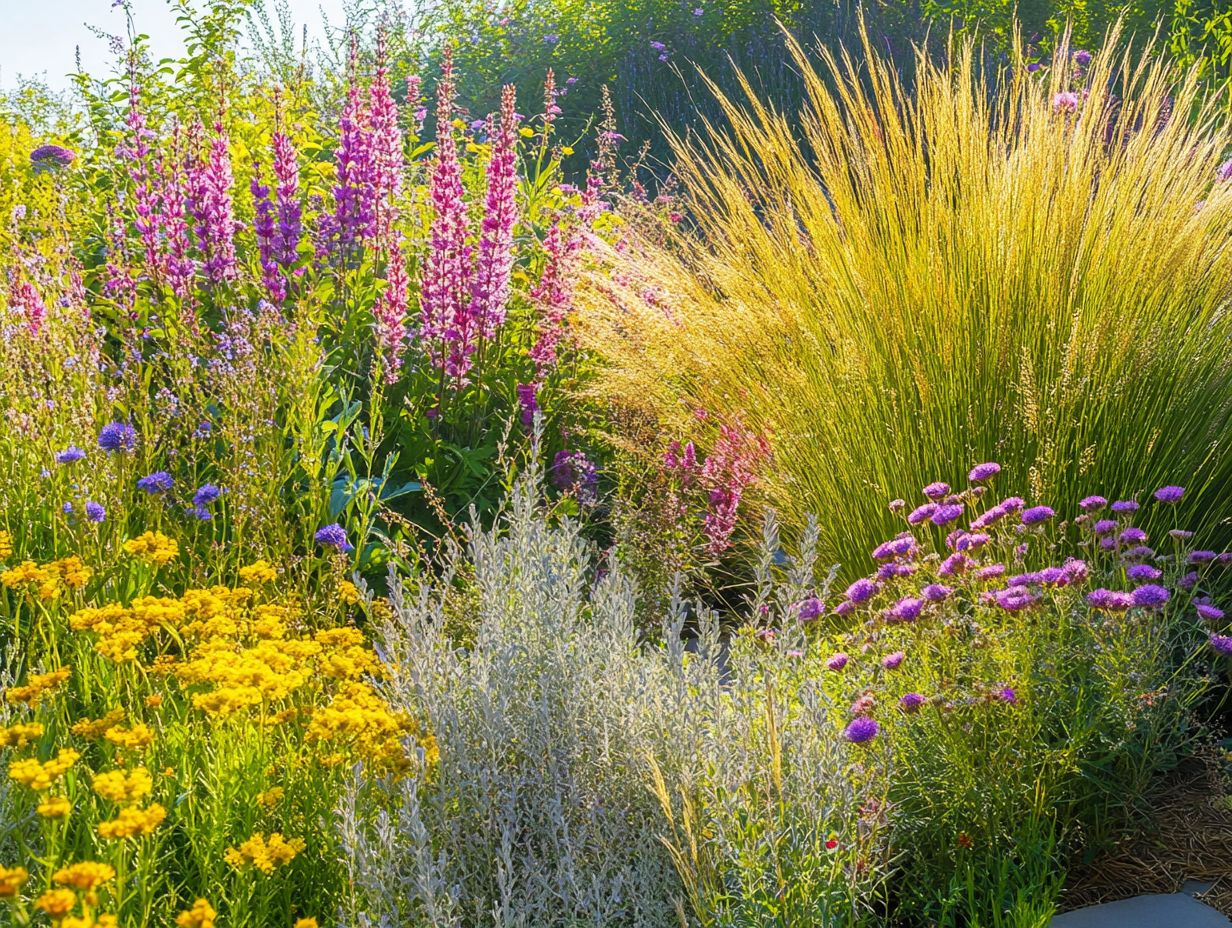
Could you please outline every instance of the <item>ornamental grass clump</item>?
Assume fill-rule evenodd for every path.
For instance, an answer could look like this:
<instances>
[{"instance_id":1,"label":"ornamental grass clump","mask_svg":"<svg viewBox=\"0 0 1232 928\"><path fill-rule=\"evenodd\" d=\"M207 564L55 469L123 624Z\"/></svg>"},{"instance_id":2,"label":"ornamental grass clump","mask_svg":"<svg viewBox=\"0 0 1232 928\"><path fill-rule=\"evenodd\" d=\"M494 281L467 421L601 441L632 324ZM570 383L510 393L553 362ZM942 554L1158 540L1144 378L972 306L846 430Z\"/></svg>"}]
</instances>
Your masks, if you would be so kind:
<instances>
[{"instance_id":1,"label":"ornamental grass clump","mask_svg":"<svg viewBox=\"0 0 1232 928\"><path fill-rule=\"evenodd\" d=\"M756 100L721 96L725 122L673 142L686 222L634 226L589 281L582 320L604 365L597 392L617 410L615 441L644 473L671 443L694 441L700 458L718 445L724 428L738 427L770 446L745 497L774 507L788 525L802 525L805 512L820 516L822 552L853 576L896 521L877 502L896 488L958 478L955 454L1007 464L1003 489L1072 510L1088 486L1118 495L1190 474L1185 511L1201 529L1229 514L1222 490L1231 481L1232 367L1227 350L1232 330L1226 299L1232 280L1232 185L1218 173L1230 143L1194 73L1176 79L1154 44L1119 53L1116 33L1084 65L1061 47L1048 67L990 66L974 43L954 40L943 63L918 56L910 89L873 43L847 53L792 51L810 91L799 113L779 113ZM951 519L953 510L932 500L919 518ZM634 448L632 429L661 443Z\"/></svg>"}]
</instances>

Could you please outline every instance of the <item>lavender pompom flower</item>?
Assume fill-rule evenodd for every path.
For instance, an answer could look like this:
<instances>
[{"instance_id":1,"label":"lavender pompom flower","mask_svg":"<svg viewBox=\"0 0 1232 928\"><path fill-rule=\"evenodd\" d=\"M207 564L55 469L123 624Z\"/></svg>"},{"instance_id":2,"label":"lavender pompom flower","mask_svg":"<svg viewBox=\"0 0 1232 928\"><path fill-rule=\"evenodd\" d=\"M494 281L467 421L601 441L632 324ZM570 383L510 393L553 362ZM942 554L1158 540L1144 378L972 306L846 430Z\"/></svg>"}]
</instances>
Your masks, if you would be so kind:
<instances>
[{"instance_id":1,"label":"lavender pompom flower","mask_svg":"<svg viewBox=\"0 0 1232 928\"><path fill-rule=\"evenodd\" d=\"M840 651L832 655L827 659L826 666L829 670L837 672L842 670L849 663L849 655L845 652Z\"/></svg>"},{"instance_id":2,"label":"lavender pompom flower","mask_svg":"<svg viewBox=\"0 0 1232 928\"><path fill-rule=\"evenodd\" d=\"M150 495L155 495L168 492L173 488L173 477L165 471L156 471L138 480L137 488Z\"/></svg>"},{"instance_id":3,"label":"lavender pompom flower","mask_svg":"<svg viewBox=\"0 0 1232 928\"><path fill-rule=\"evenodd\" d=\"M975 572L974 576L976 580L982 581L996 578L1005 574L1006 570L1005 566L999 563L995 563L981 568Z\"/></svg>"},{"instance_id":4,"label":"lavender pompom flower","mask_svg":"<svg viewBox=\"0 0 1232 928\"><path fill-rule=\"evenodd\" d=\"M910 597L905 597L893 605L886 613L887 620L893 622L912 622L919 618L923 607L921 600Z\"/></svg>"},{"instance_id":5,"label":"lavender pompom flower","mask_svg":"<svg viewBox=\"0 0 1232 928\"><path fill-rule=\"evenodd\" d=\"M136 432L132 425L122 422L114 421L105 425L100 431L98 438L98 446L109 453L119 451L130 452L135 449L137 440Z\"/></svg>"},{"instance_id":6,"label":"lavender pompom flower","mask_svg":"<svg viewBox=\"0 0 1232 928\"><path fill-rule=\"evenodd\" d=\"M797 604L797 608L799 619L803 622L810 622L815 620L821 616L825 610L825 605L817 596L810 596Z\"/></svg>"},{"instance_id":7,"label":"lavender pompom flower","mask_svg":"<svg viewBox=\"0 0 1232 928\"><path fill-rule=\"evenodd\" d=\"M46 144L33 150L30 155L30 159L36 170L43 170L58 167L64 167L70 165L77 157L76 153L70 149L54 144Z\"/></svg>"},{"instance_id":8,"label":"lavender pompom flower","mask_svg":"<svg viewBox=\"0 0 1232 928\"><path fill-rule=\"evenodd\" d=\"M198 488L195 492L192 500L195 508L203 508L215 502L222 495L222 489L216 485L207 483Z\"/></svg>"},{"instance_id":9,"label":"lavender pompom flower","mask_svg":"<svg viewBox=\"0 0 1232 928\"><path fill-rule=\"evenodd\" d=\"M923 494L931 500L936 501L941 499L950 493L951 487L946 483L938 481L930 484L923 488Z\"/></svg>"},{"instance_id":10,"label":"lavender pompom flower","mask_svg":"<svg viewBox=\"0 0 1232 928\"><path fill-rule=\"evenodd\" d=\"M930 517L930 521L937 526L943 526L955 521L962 516L963 508L961 504L944 504L937 507Z\"/></svg>"},{"instance_id":11,"label":"lavender pompom flower","mask_svg":"<svg viewBox=\"0 0 1232 928\"><path fill-rule=\"evenodd\" d=\"M94 501L88 501L85 506L85 512L87 520L93 523L101 523L105 520L106 514L105 508L100 504Z\"/></svg>"},{"instance_id":12,"label":"lavender pompom flower","mask_svg":"<svg viewBox=\"0 0 1232 928\"><path fill-rule=\"evenodd\" d=\"M1128 577L1133 580L1148 581L1158 580L1162 575L1162 571L1147 564L1134 564L1128 568L1126 572Z\"/></svg>"},{"instance_id":13,"label":"lavender pompom flower","mask_svg":"<svg viewBox=\"0 0 1232 928\"><path fill-rule=\"evenodd\" d=\"M1154 498L1161 503L1172 504L1179 502L1184 494L1184 488L1179 486L1170 486L1162 487L1155 491Z\"/></svg>"},{"instance_id":14,"label":"lavender pompom flower","mask_svg":"<svg viewBox=\"0 0 1232 928\"><path fill-rule=\"evenodd\" d=\"M1100 510L1107 506L1108 500L1101 496L1093 495L1084 498L1079 503L1080 508L1087 512L1091 512Z\"/></svg>"},{"instance_id":15,"label":"lavender pompom flower","mask_svg":"<svg viewBox=\"0 0 1232 928\"><path fill-rule=\"evenodd\" d=\"M1119 523L1111 519L1103 519L1096 522L1092 529L1093 533L1098 536L1108 535L1115 531L1119 527Z\"/></svg>"},{"instance_id":16,"label":"lavender pompom flower","mask_svg":"<svg viewBox=\"0 0 1232 928\"><path fill-rule=\"evenodd\" d=\"M1055 517L1055 511L1050 507L1041 505L1029 508L1023 511L1020 518L1023 525L1034 525L1051 519Z\"/></svg>"},{"instance_id":17,"label":"lavender pompom flower","mask_svg":"<svg viewBox=\"0 0 1232 928\"><path fill-rule=\"evenodd\" d=\"M1136 607L1154 609L1163 607L1168 603L1170 596L1169 592L1165 587L1154 584L1145 584L1134 589L1131 594L1133 603Z\"/></svg>"},{"instance_id":18,"label":"lavender pompom flower","mask_svg":"<svg viewBox=\"0 0 1232 928\"><path fill-rule=\"evenodd\" d=\"M1038 604L1042 597L1025 586L1012 586L1007 589L996 591L995 600L998 606L1008 612L1016 612L1028 609Z\"/></svg>"},{"instance_id":19,"label":"lavender pompom flower","mask_svg":"<svg viewBox=\"0 0 1232 928\"><path fill-rule=\"evenodd\" d=\"M934 603L943 601L953 594L953 589L942 584L935 583L928 585L921 589L920 594L924 600Z\"/></svg>"},{"instance_id":20,"label":"lavender pompom flower","mask_svg":"<svg viewBox=\"0 0 1232 928\"><path fill-rule=\"evenodd\" d=\"M1223 610L1208 603L1198 603L1195 608L1200 618L1210 621L1220 621L1226 616Z\"/></svg>"},{"instance_id":21,"label":"lavender pompom flower","mask_svg":"<svg viewBox=\"0 0 1232 928\"><path fill-rule=\"evenodd\" d=\"M1090 63L1093 57L1091 52L1084 49L1079 49L1074 52L1073 57L1075 64L1080 68L1085 69Z\"/></svg>"},{"instance_id":22,"label":"lavender pompom flower","mask_svg":"<svg viewBox=\"0 0 1232 928\"><path fill-rule=\"evenodd\" d=\"M1008 686L1003 686L995 693L996 697L1006 704L1013 705L1019 702L1015 690Z\"/></svg>"},{"instance_id":23,"label":"lavender pompom flower","mask_svg":"<svg viewBox=\"0 0 1232 928\"><path fill-rule=\"evenodd\" d=\"M1218 556L1216 552L1207 550L1194 550L1188 556L1187 563L1192 564L1204 564L1215 560Z\"/></svg>"},{"instance_id":24,"label":"lavender pompom flower","mask_svg":"<svg viewBox=\"0 0 1232 928\"><path fill-rule=\"evenodd\" d=\"M1111 510L1117 513L1130 513L1137 512L1141 506L1134 500L1120 500L1112 503Z\"/></svg>"},{"instance_id":25,"label":"lavender pompom flower","mask_svg":"<svg viewBox=\"0 0 1232 928\"><path fill-rule=\"evenodd\" d=\"M1132 526L1125 529L1119 536L1119 540L1122 544L1133 545L1139 544L1146 541L1148 536L1141 528Z\"/></svg>"},{"instance_id":26,"label":"lavender pompom flower","mask_svg":"<svg viewBox=\"0 0 1232 928\"><path fill-rule=\"evenodd\" d=\"M1212 633L1209 638L1210 645L1219 655L1232 657L1232 636L1228 636L1219 634Z\"/></svg>"},{"instance_id":27,"label":"lavender pompom flower","mask_svg":"<svg viewBox=\"0 0 1232 928\"><path fill-rule=\"evenodd\" d=\"M847 598L852 602L857 604L865 602L872 598L876 594L878 587L874 582L866 578L861 578L850 585L846 592Z\"/></svg>"},{"instance_id":28,"label":"lavender pompom flower","mask_svg":"<svg viewBox=\"0 0 1232 928\"><path fill-rule=\"evenodd\" d=\"M1127 593L1099 588L1089 592L1086 597L1086 601L1092 608L1114 612L1124 612L1134 605L1133 597Z\"/></svg>"},{"instance_id":29,"label":"lavender pompom flower","mask_svg":"<svg viewBox=\"0 0 1232 928\"><path fill-rule=\"evenodd\" d=\"M902 696L899 701L900 706L903 711L910 714L918 711L927 701L925 697L913 691Z\"/></svg>"},{"instance_id":30,"label":"lavender pompom flower","mask_svg":"<svg viewBox=\"0 0 1232 928\"><path fill-rule=\"evenodd\" d=\"M844 731L844 738L851 743L858 744L866 743L876 738L880 730L878 723L873 719L866 716L861 716L851 721Z\"/></svg>"},{"instance_id":31,"label":"lavender pompom flower","mask_svg":"<svg viewBox=\"0 0 1232 928\"><path fill-rule=\"evenodd\" d=\"M82 459L86 456L86 451L75 445L71 445L56 454L55 459L58 464L67 464L75 462Z\"/></svg>"},{"instance_id":32,"label":"lavender pompom flower","mask_svg":"<svg viewBox=\"0 0 1232 928\"><path fill-rule=\"evenodd\" d=\"M914 525L920 524L931 517L936 511L938 507L935 503L929 503L921 506L912 511L907 517L908 523Z\"/></svg>"},{"instance_id":33,"label":"lavender pompom flower","mask_svg":"<svg viewBox=\"0 0 1232 928\"><path fill-rule=\"evenodd\" d=\"M882 665L885 669L890 670L896 669L901 665L905 658L905 653L902 651L895 651L885 656L882 660Z\"/></svg>"},{"instance_id":34,"label":"lavender pompom flower","mask_svg":"<svg viewBox=\"0 0 1232 928\"><path fill-rule=\"evenodd\" d=\"M314 540L319 544L325 547L331 547L342 553L351 553L354 549L347 538L345 530L338 522L320 527L314 535Z\"/></svg>"},{"instance_id":35,"label":"lavender pompom flower","mask_svg":"<svg viewBox=\"0 0 1232 928\"><path fill-rule=\"evenodd\" d=\"M1001 466L995 462L987 462L975 466L969 473L969 480L973 482L982 482L990 479L1001 472Z\"/></svg>"}]
</instances>

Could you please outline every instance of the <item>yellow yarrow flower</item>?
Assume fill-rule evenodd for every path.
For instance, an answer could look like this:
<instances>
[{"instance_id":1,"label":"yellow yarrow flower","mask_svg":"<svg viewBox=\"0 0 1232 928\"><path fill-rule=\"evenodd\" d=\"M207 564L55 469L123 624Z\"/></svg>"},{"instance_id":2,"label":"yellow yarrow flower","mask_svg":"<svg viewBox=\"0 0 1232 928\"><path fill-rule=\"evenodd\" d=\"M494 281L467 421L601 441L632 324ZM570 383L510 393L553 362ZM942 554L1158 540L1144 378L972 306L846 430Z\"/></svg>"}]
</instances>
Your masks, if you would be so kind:
<instances>
[{"instance_id":1,"label":"yellow yarrow flower","mask_svg":"<svg viewBox=\"0 0 1232 928\"><path fill-rule=\"evenodd\" d=\"M0 560L10 557L13 551L11 534L6 531L0 531Z\"/></svg>"},{"instance_id":2,"label":"yellow yarrow flower","mask_svg":"<svg viewBox=\"0 0 1232 928\"><path fill-rule=\"evenodd\" d=\"M305 847L305 842L300 838L285 839L280 833L276 832L269 835L268 840L262 832L257 832L237 847L230 848L225 852L224 859L232 867L238 869L250 865L268 875L273 873L276 868L290 863Z\"/></svg>"},{"instance_id":3,"label":"yellow yarrow flower","mask_svg":"<svg viewBox=\"0 0 1232 928\"><path fill-rule=\"evenodd\" d=\"M93 778L93 787L95 792L104 798L117 803L129 803L139 800L151 792L154 783L150 774L144 767L137 767L131 770L120 769L98 773Z\"/></svg>"},{"instance_id":4,"label":"yellow yarrow flower","mask_svg":"<svg viewBox=\"0 0 1232 928\"><path fill-rule=\"evenodd\" d=\"M37 792L45 791L81 758L79 752L71 749L61 749L56 756L43 763L36 758L31 758L16 760L9 764L9 778Z\"/></svg>"},{"instance_id":5,"label":"yellow yarrow flower","mask_svg":"<svg viewBox=\"0 0 1232 928\"><path fill-rule=\"evenodd\" d=\"M104 739L122 748L136 750L149 746L153 741L153 733L149 727L143 723L135 723L127 728L117 726L109 729L104 734Z\"/></svg>"},{"instance_id":6,"label":"yellow yarrow flower","mask_svg":"<svg viewBox=\"0 0 1232 928\"><path fill-rule=\"evenodd\" d=\"M179 928L214 928L217 913L207 900L203 898L198 898L190 909L181 911L176 919L176 923Z\"/></svg>"},{"instance_id":7,"label":"yellow yarrow flower","mask_svg":"<svg viewBox=\"0 0 1232 928\"><path fill-rule=\"evenodd\" d=\"M251 584L260 584L274 581L277 576L276 570L266 561L262 559L257 561L250 565L240 568L239 575L243 582Z\"/></svg>"},{"instance_id":8,"label":"yellow yarrow flower","mask_svg":"<svg viewBox=\"0 0 1232 928\"><path fill-rule=\"evenodd\" d=\"M59 869L53 876L53 882L63 886L69 886L82 891L91 891L115 878L116 872L109 864L87 861L82 861Z\"/></svg>"},{"instance_id":9,"label":"yellow yarrow flower","mask_svg":"<svg viewBox=\"0 0 1232 928\"><path fill-rule=\"evenodd\" d=\"M65 818L70 814L72 807L70 802L65 796L49 796L39 803L36 810L39 816L46 819L58 819Z\"/></svg>"},{"instance_id":10,"label":"yellow yarrow flower","mask_svg":"<svg viewBox=\"0 0 1232 928\"><path fill-rule=\"evenodd\" d=\"M37 706L42 700L60 687L71 675L71 668L60 668L48 673L30 676L24 685L8 688L6 692L6 699L10 704L23 703L32 707Z\"/></svg>"},{"instance_id":11,"label":"yellow yarrow flower","mask_svg":"<svg viewBox=\"0 0 1232 928\"><path fill-rule=\"evenodd\" d=\"M24 748L32 741L41 737L45 730L43 725L39 723L17 723L5 728L0 728L0 748L9 747Z\"/></svg>"},{"instance_id":12,"label":"yellow yarrow flower","mask_svg":"<svg viewBox=\"0 0 1232 928\"><path fill-rule=\"evenodd\" d=\"M103 737L108 730L113 728L126 719L126 711L122 708L118 708L109 711L106 715L98 719L82 719L71 726L72 733L89 740L96 740Z\"/></svg>"},{"instance_id":13,"label":"yellow yarrow flower","mask_svg":"<svg viewBox=\"0 0 1232 928\"><path fill-rule=\"evenodd\" d=\"M105 839L122 839L138 835L145 836L150 834L165 820L166 812L164 807L156 803L144 809L130 807L123 809L115 819L100 823L97 827L98 834Z\"/></svg>"},{"instance_id":14,"label":"yellow yarrow flower","mask_svg":"<svg viewBox=\"0 0 1232 928\"><path fill-rule=\"evenodd\" d=\"M16 896L29 877L28 870L22 867L0 867L0 898L11 898Z\"/></svg>"},{"instance_id":15,"label":"yellow yarrow flower","mask_svg":"<svg viewBox=\"0 0 1232 928\"><path fill-rule=\"evenodd\" d=\"M54 922L62 919L70 913L77 904L77 896L73 891L66 889L56 889L45 892L35 900L35 907L47 913Z\"/></svg>"},{"instance_id":16,"label":"yellow yarrow flower","mask_svg":"<svg viewBox=\"0 0 1232 928\"><path fill-rule=\"evenodd\" d=\"M314 917L299 918L295 921L293 928L319 928L317 919Z\"/></svg>"},{"instance_id":17,"label":"yellow yarrow flower","mask_svg":"<svg viewBox=\"0 0 1232 928\"><path fill-rule=\"evenodd\" d=\"M256 800L257 804L263 807L270 808L277 804L282 798L285 792L283 787L276 786L258 794Z\"/></svg>"},{"instance_id":18,"label":"yellow yarrow flower","mask_svg":"<svg viewBox=\"0 0 1232 928\"><path fill-rule=\"evenodd\" d=\"M126 553L137 557L154 566L162 566L168 563L178 555L178 546L177 542L161 533L147 531L141 535L124 543L123 548Z\"/></svg>"}]
</instances>

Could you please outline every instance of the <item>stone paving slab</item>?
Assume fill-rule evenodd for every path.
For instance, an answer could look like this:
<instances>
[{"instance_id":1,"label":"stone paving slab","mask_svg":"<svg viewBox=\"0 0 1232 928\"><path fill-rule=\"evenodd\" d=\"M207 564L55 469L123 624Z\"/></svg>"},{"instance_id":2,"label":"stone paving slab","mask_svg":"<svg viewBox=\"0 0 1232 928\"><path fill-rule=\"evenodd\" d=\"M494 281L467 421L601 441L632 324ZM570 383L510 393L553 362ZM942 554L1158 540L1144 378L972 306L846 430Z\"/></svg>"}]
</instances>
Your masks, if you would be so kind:
<instances>
[{"instance_id":1,"label":"stone paving slab","mask_svg":"<svg viewBox=\"0 0 1232 928\"><path fill-rule=\"evenodd\" d=\"M1171 894L1146 895L1080 909L1053 917L1050 928L1232 928L1232 921L1214 909L1204 904L1185 892Z\"/></svg>"}]
</instances>

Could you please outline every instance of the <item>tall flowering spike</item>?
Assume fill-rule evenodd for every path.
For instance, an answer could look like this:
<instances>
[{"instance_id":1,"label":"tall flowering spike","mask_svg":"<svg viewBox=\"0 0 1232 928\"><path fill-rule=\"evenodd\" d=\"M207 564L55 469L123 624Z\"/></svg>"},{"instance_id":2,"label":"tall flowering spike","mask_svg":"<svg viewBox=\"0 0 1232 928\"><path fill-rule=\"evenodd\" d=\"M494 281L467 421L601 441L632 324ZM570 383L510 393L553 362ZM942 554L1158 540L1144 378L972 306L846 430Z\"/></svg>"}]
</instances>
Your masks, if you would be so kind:
<instances>
[{"instance_id":1,"label":"tall flowering spike","mask_svg":"<svg viewBox=\"0 0 1232 928\"><path fill-rule=\"evenodd\" d=\"M191 246L187 221L188 195L179 161L181 142L181 128L177 125L173 131L171 158L160 155L158 162L160 209L162 217L165 240L165 269L167 278L174 294L182 301L185 308L192 295L192 285L195 272L195 265L190 255Z\"/></svg>"},{"instance_id":2,"label":"tall flowering spike","mask_svg":"<svg viewBox=\"0 0 1232 928\"><path fill-rule=\"evenodd\" d=\"M385 37L383 29L378 38L378 61L376 73L369 90L369 122L371 134L371 166L370 173L372 205L369 234L381 243L390 244L390 230L394 220L395 202L400 190L405 165L402 135L399 126L399 112L391 91L385 51Z\"/></svg>"},{"instance_id":3,"label":"tall flowering spike","mask_svg":"<svg viewBox=\"0 0 1232 928\"><path fill-rule=\"evenodd\" d=\"M745 490L756 480L759 466L769 455L769 448L764 439L738 426L722 425L714 449L701 467L701 485L708 493L708 511L704 518L704 526L708 541L708 552L714 557L729 548L736 525L739 507Z\"/></svg>"},{"instance_id":4,"label":"tall flowering spike","mask_svg":"<svg viewBox=\"0 0 1232 928\"><path fill-rule=\"evenodd\" d=\"M557 86L553 69L549 68L546 73L544 85L544 107L543 120L545 128L550 126L562 112L558 103L559 91Z\"/></svg>"},{"instance_id":5,"label":"tall flowering spike","mask_svg":"<svg viewBox=\"0 0 1232 928\"><path fill-rule=\"evenodd\" d=\"M347 97L340 119L340 136L336 156L336 183L334 189L335 210L332 225L336 246L344 259L349 252L363 244L372 222L371 216L370 189L372 170L372 154L371 135L367 130L368 116L362 99L358 70L358 52L357 39L352 35L348 69Z\"/></svg>"},{"instance_id":6,"label":"tall flowering spike","mask_svg":"<svg viewBox=\"0 0 1232 928\"><path fill-rule=\"evenodd\" d=\"M254 203L254 228L262 274L262 279L272 303L279 306L284 302L286 295L286 284L274 252L275 224L274 207L270 200L270 188L262 182L262 174L259 162L254 162L250 188Z\"/></svg>"},{"instance_id":7,"label":"tall flowering spike","mask_svg":"<svg viewBox=\"0 0 1232 928\"><path fill-rule=\"evenodd\" d=\"M120 309L131 318L135 309L136 282L132 274L126 243L125 225L113 205L108 205L108 226L106 238L106 259L103 272L103 294L113 300Z\"/></svg>"},{"instance_id":8,"label":"tall flowering spike","mask_svg":"<svg viewBox=\"0 0 1232 928\"><path fill-rule=\"evenodd\" d=\"M374 307L379 352L382 356L384 375L387 382L391 383L396 380L402 365L402 358L407 336L407 314L410 284L405 255L400 243L396 238L387 246L386 284Z\"/></svg>"},{"instance_id":9,"label":"tall flowering spike","mask_svg":"<svg viewBox=\"0 0 1232 928\"><path fill-rule=\"evenodd\" d=\"M163 263L160 251L160 220L157 197L152 182L150 167L150 148L148 140L153 134L148 127L140 105L140 88L137 81L135 58L131 58L129 73L129 104L126 122L128 137L120 149L120 154L129 161L129 173L133 186L134 224L139 234L145 254L146 271L156 280L162 277Z\"/></svg>"},{"instance_id":10,"label":"tall flowering spike","mask_svg":"<svg viewBox=\"0 0 1232 928\"><path fill-rule=\"evenodd\" d=\"M517 184L516 159L517 118L515 89L511 84L503 87L499 125L487 171L487 190L470 311L480 338L493 338L504 321L510 296L513 261L513 233L517 220L516 188Z\"/></svg>"},{"instance_id":11,"label":"tall flowering spike","mask_svg":"<svg viewBox=\"0 0 1232 928\"><path fill-rule=\"evenodd\" d=\"M275 198L277 222L273 237L273 258L284 271L289 273L298 260L298 252L302 234L302 207L299 197L299 173L297 152L289 136L280 124L273 136L273 169L275 180Z\"/></svg>"},{"instance_id":12,"label":"tall flowering spike","mask_svg":"<svg viewBox=\"0 0 1232 928\"><path fill-rule=\"evenodd\" d=\"M538 379L542 380L557 363L557 347L563 334L565 321L572 308L574 291L573 260L581 245L580 237L560 219L553 223L544 239L545 262L539 281L532 287L530 296L538 311L536 340L529 352L535 366Z\"/></svg>"},{"instance_id":13,"label":"tall flowering spike","mask_svg":"<svg viewBox=\"0 0 1232 928\"><path fill-rule=\"evenodd\" d=\"M204 258L203 268L206 279L211 283L218 284L235 280L237 276L237 267L234 237L236 227L232 198L233 177L230 159L228 136L220 119L214 123L208 159L203 162L197 154L188 164L188 183L190 207L196 222L199 247ZM203 131L198 124L191 133L192 138L199 139Z\"/></svg>"},{"instance_id":14,"label":"tall flowering spike","mask_svg":"<svg viewBox=\"0 0 1232 928\"><path fill-rule=\"evenodd\" d=\"M9 311L17 310L21 315L25 324L31 335L38 336L46 320L47 314L47 307L34 285L28 281L22 280L11 287L9 297Z\"/></svg>"},{"instance_id":15,"label":"tall flowering spike","mask_svg":"<svg viewBox=\"0 0 1232 928\"><path fill-rule=\"evenodd\" d=\"M474 327L466 312L470 296L472 269L464 191L456 139L452 125L454 89L452 49L447 46L443 58L441 76L437 89L437 148L429 188L429 195L433 210L427 254L422 262L420 277L421 305L421 331L430 358L456 386L463 383L471 365L471 356L475 348Z\"/></svg>"}]
</instances>

